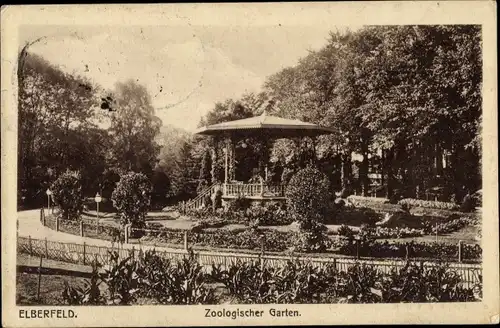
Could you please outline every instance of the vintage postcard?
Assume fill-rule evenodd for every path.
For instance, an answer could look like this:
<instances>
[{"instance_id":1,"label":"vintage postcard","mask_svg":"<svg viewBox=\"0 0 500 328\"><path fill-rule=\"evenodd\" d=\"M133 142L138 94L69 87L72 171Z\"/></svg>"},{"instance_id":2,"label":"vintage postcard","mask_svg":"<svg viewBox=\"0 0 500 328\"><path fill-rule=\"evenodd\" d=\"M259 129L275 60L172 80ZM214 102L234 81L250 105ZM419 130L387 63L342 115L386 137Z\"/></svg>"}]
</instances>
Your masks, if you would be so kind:
<instances>
[{"instance_id":1,"label":"vintage postcard","mask_svg":"<svg viewBox=\"0 0 500 328\"><path fill-rule=\"evenodd\" d=\"M97 327L402 324L456 323L499 323L499 306L496 5L493 1L234 3L205 4L4 6L1 11L2 108L2 324L7 327Z\"/></svg>"}]
</instances>

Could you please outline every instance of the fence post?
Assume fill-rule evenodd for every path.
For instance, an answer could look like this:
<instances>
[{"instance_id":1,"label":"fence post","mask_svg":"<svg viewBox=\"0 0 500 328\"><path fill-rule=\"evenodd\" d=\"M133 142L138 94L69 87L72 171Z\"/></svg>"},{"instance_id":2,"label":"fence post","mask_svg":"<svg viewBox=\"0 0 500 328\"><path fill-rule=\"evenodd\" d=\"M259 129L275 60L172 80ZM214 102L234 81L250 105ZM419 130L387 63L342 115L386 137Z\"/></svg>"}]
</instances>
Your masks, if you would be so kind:
<instances>
[{"instance_id":1,"label":"fence post","mask_svg":"<svg viewBox=\"0 0 500 328\"><path fill-rule=\"evenodd\" d=\"M56 216L56 231L59 231L59 216Z\"/></svg>"},{"instance_id":2,"label":"fence post","mask_svg":"<svg viewBox=\"0 0 500 328\"><path fill-rule=\"evenodd\" d=\"M337 270L337 262L336 258L333 258L333 264L334 270Z\"/></svg>"},{"instance_id":3,"label":"fence post","mask_svg":"<svg viewBox=\"0 0 500 328\"><path fill-rule=\"evenodd\" d=\"M132 259L136 258L135 257L135 248L136 247L132 246Z\"/></svg>"},{"instance_id":4,"label":"fence post","mask_svg":"<svg viewBox=\"0 0 500 328\"><path fill-rule=\"evenodd\" d=\"M44 208L42 206L40 213L40 218L43 226L46 226L46 220L44 212Z\"/></svg>"},{"instance_id":5,"label":"fence post","mask_svg":"<svg viewBox=\"0 0 500 328\"><path fill-rule=\"evenodd\" d=\"M184 231L184 250L187 251L188 249L188 232L186 231Z\"/></svg>"},{"instance_id":6,"label":"fence post","mask_svg":"<svg viewBox=\"0 0 500 328\"><path fill-rule=\"evenodd\" d=\"M83 265L87 264L86 263L86 244L87 243L83 242Z\"/></svg>"},{"instance_id":7,"label":"fence post","mask_svg":"<svg viewBox=\"0 0 500 328\"><path fill-rule=\"evenodd\" d=\"M458 245L458 262L462 262L462 255L463 257L462 250L462 240L459 240Z\"/></svg>"},{"instance_id":8,"label":"fence post","mask_svg":"<svg viewBox=\"0 0 500 328\"><path fill-rule=\"evenodd\" d=\"M124 241L127 245L129 242L129 238L131 231L131 225L130 223L124 226L124 239L125 239Z\"/></svg>"},{"instance_id":9,"label":"fence post","mask_svg":"<svg viewBox=\"0 0 500 328\"><path fill-rule=\"evenodd\" d=\"M80 236L83 237L84 237L84 226L83 221L84 220L80 221Z\"/></svg>"},{"instance_id":10,"label":"fence post","mask_svg":"<svg viewBox=\"0 0 500 328\"><path fill-rule=\"evenodd\" d=\"M40 297L41 281L42 266L42 262L43 256L40 256L40 259L38 271L38 280L37 293L37 297L38 301L40 301Z\"/></svg>"},{"instance_id":11,"label":"fence post","mask_svg":"<svg viewBox=\"0 0 500 328\"><path fill-rule=\"evenodd\" d=\"M48 257L48 241L46 237L45 239L45 253L47 259Z\"/></svg>"},{"instance_id":12,"label":"fence post","mask_svg":"<svg viewBox=\"0 0 500 328\"><path fill-rule=\"evenodd\" d=\"M32 236L28 236L29 242L30 257L31 256L33 256L32 242L31 237Z\"/></svg>"}]
</instances>

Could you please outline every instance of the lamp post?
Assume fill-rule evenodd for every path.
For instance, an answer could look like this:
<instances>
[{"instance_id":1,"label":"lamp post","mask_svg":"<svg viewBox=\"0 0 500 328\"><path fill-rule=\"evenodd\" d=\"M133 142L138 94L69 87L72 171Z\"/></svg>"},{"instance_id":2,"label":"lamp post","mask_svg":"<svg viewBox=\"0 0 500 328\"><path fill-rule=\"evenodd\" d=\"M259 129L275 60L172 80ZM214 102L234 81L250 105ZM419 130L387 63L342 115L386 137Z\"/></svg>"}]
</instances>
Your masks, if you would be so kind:
<instances>
[{"instance_id":1,"label":"lamp post","mask_svg":"<svg viewBox=\"0 0 500 328\"><path fill-rule=\"evenodd\" d=\"M52 193L52 191L48 188L46 191L46 192L48 199L48 213L50 213L50 200Z\"/></svg>"},{"instance_id":2,"label":"lamp post","mask_svg":"<svg viewBox=\"0 0 500 328\"><path fill-rule=\"evenodd\" d=\"M95 199L97 211L97 220L99 220L99 204L102 200L102 199L99 193L96 193Z\"/></svg>"},{"instance_id":3,"label":"lamp post","mask_svg":"<svg viewBox=\"0 0 500 328\"><path fill-rule=\"evenodd\" d=\"M359 235L355 235L354 238L356 245L356 258L358 259L360 258L359 251L360 241L361 239Z\"/></svg>"}]
</instances>

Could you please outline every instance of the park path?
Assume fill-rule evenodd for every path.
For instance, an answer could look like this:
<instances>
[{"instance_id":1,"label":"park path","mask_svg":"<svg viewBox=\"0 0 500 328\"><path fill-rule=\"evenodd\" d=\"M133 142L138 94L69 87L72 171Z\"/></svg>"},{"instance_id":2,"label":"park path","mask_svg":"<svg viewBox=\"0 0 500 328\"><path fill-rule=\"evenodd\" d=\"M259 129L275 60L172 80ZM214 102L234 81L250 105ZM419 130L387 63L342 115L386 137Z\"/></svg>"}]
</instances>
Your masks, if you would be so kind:
<instances>
[{"instance_id":1,"label":"park path","mask_svg":"<svg viewBox=\"0 0 500 328\"><path fill-rule=\"evenodd\" d=\"M90 245L101 246L109 246L112 244L108 241L78 236L62 232L58 232L42 225L40 221L40 209L33 210L23 211L18 212L18 235L24 237L29 237L36 239L43 239L47 238L47 240L68 243L81 243L85 242Z\"/></svg>"},{"instance_id":2,"label":"park path","mask_svg":"<svg viewBox=\"0 0 500 328\"><path fill-rule=\"evenodd\" d=\"M22 211L18 212L18 236L25 237L30 237L34 239L46 239L50 241L81 244L85 243L90 246L115 247L118 245L109 241L80 236L56 231L42 225L40 221L40 209L32 210ZM143 250L152 249L168 252L178 253L183 250L176 248L172 248L159 246L145 245L140 246ZM138 248L138 244L125 244L119 246L122 248L127 249ZM214 254L231 256L241 254L237 252L218 252L214 253Z\"/></svg>"}]
</instances>

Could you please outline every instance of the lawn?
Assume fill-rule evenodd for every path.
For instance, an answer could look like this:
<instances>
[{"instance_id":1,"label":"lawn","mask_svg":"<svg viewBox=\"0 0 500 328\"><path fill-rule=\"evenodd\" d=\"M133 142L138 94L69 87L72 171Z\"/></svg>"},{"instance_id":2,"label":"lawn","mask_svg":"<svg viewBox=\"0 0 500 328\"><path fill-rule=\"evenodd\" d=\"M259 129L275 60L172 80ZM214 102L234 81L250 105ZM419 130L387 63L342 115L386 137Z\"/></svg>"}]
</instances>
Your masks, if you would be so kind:
<instances>
[{"instance_id":1,"label":"lawn","mask_svg":"<svg viewBox=\"0 0 500 328\"><path fill-rule=\"evenodd\" d=\"M40 299L37 298L38 274L22 273L18 272L16 275L16 305L61 305L65 303L62 297L62 293L65 287L65 281L71 285L83 285L85 278L62 275L41 275L40 295Z\"/></svg>"},{"instance_id":2,"label":"lawn","mask_svg":"<svg viewBox=\"0 0 500 328\"><path fill-rule=\"evenodd\" d=\"M20 253L17 257L18 270L16 274L16 304L21 305L60 305L64 304L62 293L65 287L65 281L72 286L82 285L86 279L84 276L88 276L91 272L91 267L52 260L43 259L42 262L43 273L40 280L40 300L37 296L38 284L38 274L33 272L38 271L39 262L39 258L33 257Z\"/></svg>"}]
</instances>

